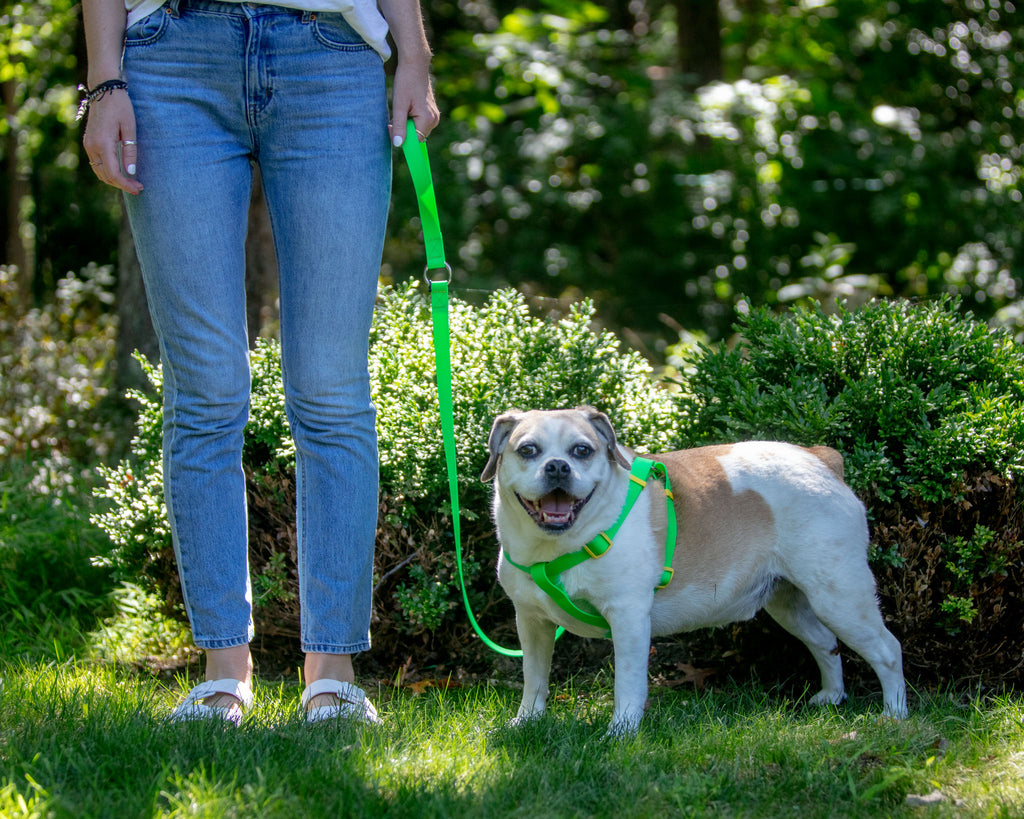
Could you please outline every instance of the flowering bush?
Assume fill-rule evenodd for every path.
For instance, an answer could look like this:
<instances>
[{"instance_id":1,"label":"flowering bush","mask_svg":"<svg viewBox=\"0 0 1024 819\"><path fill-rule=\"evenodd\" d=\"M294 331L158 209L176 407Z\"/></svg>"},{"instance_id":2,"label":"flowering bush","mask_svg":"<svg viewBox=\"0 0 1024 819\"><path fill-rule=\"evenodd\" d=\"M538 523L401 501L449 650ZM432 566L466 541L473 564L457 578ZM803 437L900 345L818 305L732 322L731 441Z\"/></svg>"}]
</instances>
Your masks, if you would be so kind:
<instances>
[{"instance_id":1,"label":"flowering bush","mask_svg":"<svg viewBox=\"0 0 1024 819\"><path fill-rule=\"evenodd\" d=\"M40 473L35 487L43 491L69 481L71 464L84 463L109 455L116 435L103 406L113 387L109 366L114 354L116 318L110 310L112 273L110 268L91 265L75 276L69 275L59 282L54 301L28 309L21 302L13 269L0 268L0 459L32 458Z\"/></svg>"}]
</instances>

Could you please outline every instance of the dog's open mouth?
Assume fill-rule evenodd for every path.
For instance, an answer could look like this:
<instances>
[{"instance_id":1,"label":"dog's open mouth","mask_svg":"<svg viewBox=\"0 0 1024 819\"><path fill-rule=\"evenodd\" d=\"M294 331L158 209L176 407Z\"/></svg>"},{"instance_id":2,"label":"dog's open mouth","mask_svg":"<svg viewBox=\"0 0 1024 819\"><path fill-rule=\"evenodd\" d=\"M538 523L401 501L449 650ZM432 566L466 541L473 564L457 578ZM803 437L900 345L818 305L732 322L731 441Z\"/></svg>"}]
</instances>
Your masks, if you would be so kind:
<instances>
[{"instance_id":1,"label":"dog's open mouth","mask_svg":"<svg viewBox=\"0 0 1024 819\"><path fill-rule=\"evenodd\" d=\"M550 531L562 531L572 527L580 511L593 495L593 491L585 498L576 498L561 489L557 489L532 502L517 494L516 496L531 517L540 527Z\"/></svg>"}]
</instances>

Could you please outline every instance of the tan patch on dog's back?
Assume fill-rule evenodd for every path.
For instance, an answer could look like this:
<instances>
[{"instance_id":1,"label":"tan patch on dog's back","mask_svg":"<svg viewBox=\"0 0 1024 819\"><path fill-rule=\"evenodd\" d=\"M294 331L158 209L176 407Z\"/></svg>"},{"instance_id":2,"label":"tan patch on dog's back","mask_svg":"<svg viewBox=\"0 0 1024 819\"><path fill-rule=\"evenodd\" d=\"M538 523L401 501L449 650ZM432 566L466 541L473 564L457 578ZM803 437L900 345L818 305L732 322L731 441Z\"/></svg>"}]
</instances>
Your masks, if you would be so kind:
<instances>
[{"instance_id":1,"label":"tan patch on dog's back","mask_svg":"<svg viewBox=\"0 0 1024 819\"><path fill-rule=\"evenodd\" d=\"M690 583L716 582L720 578L733 577L745 583L745 556L764 551L758 544L775 539L775 518L767 502L759 493L750 489L734 492L719 459L731 452L731 445L719 445L648 456L666 466L672 486L678 534L673 564L676 574L670 586L660 594L671 596ZM666 522L664 495L659 491L650 494L652 520L659 548L663 548Z\"/></svg>"},{"instance_id":2,"label":"tan patch on dog's back","mask_svg":"<svg viewBox=\"0 0 1024 819\"><path fill-rule=\"evenodd\" d=\"M842 455L834 449L826 446L815 446L806 449L824 463L841 481L845 481L844 472L844 460Z\"/></svg>"}]
</instances>

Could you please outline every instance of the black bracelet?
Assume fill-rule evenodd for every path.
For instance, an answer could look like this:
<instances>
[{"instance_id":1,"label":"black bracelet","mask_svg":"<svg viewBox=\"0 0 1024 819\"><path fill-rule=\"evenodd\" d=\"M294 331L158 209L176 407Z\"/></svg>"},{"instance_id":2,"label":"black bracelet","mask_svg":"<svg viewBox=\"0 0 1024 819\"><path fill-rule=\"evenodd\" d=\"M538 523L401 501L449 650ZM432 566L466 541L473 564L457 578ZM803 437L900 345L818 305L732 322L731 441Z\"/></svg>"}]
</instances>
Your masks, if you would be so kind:
<instances>
[{"instance_id":1,"label":"black bracelet","mask_svg":"<svg viewBox=\"0 0 1024 819\"><path fill-rule=\"evenodd\" d=\"M86 116L89 106L94 102L104 97L110 92L117 90L123 90L127 89L127 84L124 80L118 79L111 79L100 83L90 90L84 85L79 85L78 89L84 94L77 112L75 119L76 123L80 121Z\"/></svg>"}]
</instances>

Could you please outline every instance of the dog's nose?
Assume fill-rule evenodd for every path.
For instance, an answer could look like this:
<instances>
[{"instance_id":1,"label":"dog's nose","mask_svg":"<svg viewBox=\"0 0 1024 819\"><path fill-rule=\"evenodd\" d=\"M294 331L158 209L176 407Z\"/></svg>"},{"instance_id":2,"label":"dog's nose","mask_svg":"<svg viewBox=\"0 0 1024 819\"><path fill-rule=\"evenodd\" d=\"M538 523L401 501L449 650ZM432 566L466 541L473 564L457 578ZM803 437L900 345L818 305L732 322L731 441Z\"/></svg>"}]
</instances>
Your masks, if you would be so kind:
<instances>
[{"instance_id":1,"label":"dog's nose","mask_svg":"<svg viewBox=\"0 0 1024 819\"><path fill-rule=\"evenodd\" d=\"M559 459L554 459L546 463L544 469L546 476L550 478L565 478L569 476L571 472L571 467L567 461Z\"/></svg>"}]
</instances>

